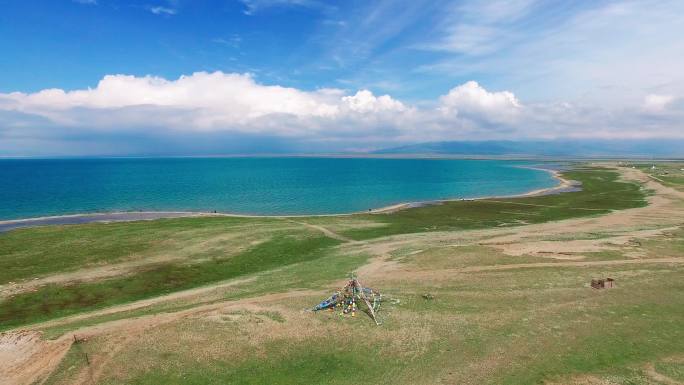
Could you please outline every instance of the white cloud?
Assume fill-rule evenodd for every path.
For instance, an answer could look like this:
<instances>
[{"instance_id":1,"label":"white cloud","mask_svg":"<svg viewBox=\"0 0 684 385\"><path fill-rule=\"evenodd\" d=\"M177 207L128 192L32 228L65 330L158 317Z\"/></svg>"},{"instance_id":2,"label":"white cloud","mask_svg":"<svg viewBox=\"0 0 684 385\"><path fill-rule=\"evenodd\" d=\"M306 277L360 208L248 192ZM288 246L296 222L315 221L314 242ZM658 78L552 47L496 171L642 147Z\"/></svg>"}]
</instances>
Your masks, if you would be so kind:
<instances>
[{"instance_id":1,"label":"white cloud","mask_svg":"<svg viewBox=\"0 0 684 385\"><path fill-rule=\"evenodd\" d=\"M401 112L407 110L403 104L387 95L377 96L366 89L348 97L341 89L322 89L314 91L304 91L292 88L259 84L248 74L198 72L175 80L149 76L109 75L104 77L95 88L70 91L58 89L48 89L29 94L22 93L0 94L0 109L12 110L44 117L58 124L72 126L167 126L172 129L212 131L212 130L259 131L267 129L279 134L302 132L320 127L312 120L317 118L332 120L345 119L389 112ZM293 121L297 124L288 124L280 127L272 122Z\"/></svg>"},{"instance_id":2,"label":"white cloud","mask_svg":"<svg viewBox=\"0 0 684 385\"><path fill-rule=\"evenodd\" d=\"M342 97L342 100L346 107L355 112L368 113L374 113L386 111L393 111L398 112L406 110L406 108L403 103L392 98L388 95L383 95L379 97L374 96L373 93L367 90L360 90L355 95Z\"/></svg>"},{"instance_id":3,"label":"white cloud","mask_svg":"<svg viewBox=\"0 0 684 385\"><path fill-rule=\"evenodd\" d=\"M247 15L253 15L263 9L281 6L294 6L326 10L330 10L334 7L327 5L324 1L310 0L240 0L247 8L242 12Z\"/></svg>"},{"instance_id":4,"label":"white cloud","mask_svg":"<svg viewBox=\"0 0 684 385\"><path fill-rule=\"evenodd\" d=\"M138 77L123 75L109 75L104 77L94 89L67 91L59 89L49 89L30 94L14 93L0 96L13 104L16 110L46 117L62 124L81 124L73 120L73 111L87 109L94 113L99 111L113 122L125 112L127 123L145 124L145 114L133 118L130 114L132 108L185 111L188 121L180 123L191 129L219 129L244 124L267 115L284 114L299 117L318 117L333 116L338 113L341 91L325 89L311 92L305 92L293 88L260 85L248 74L235 74L198 72L175 80L168 80L153 76Z\"/></svg>"},{"instance_id":5,"label":"white cloud","mask_svg":"<svg viewBox=\"0 0 684 385\"><path fill-rule=\"evenodd\" d=\"M544 100L548 102L577 101L613 108L632 106L642 102L645 94L677 95L684 93L684 73L680 68L684 62L684 40L680 38L684 32L684 2L677 0L648 1L644 0L616 0L603 2L567 2L561 7L538 1L517 1L517 6L496 12L486 9L497 2L480 2L472 6L474 13L457 7L453 13L446 13L442 23L438 23L432 38L423 44L424 48L447 51L433 62L421 64L417 72L460 78L486 78L508 88L514 86L517 94L527 99Z\"/></svg>"},{"instance_id":6,"label":"white cloud","mask_svg":"<svg viewBox=\"0 0 684 385\"><path fill-rule=\"evenodd\" d=\"M466 1L445 12L445 19L436 27L442 31L442 37L437 41L424 45L423 48L469 55L479 55L492 52L509 43L515 37L513 24L530 13L536 4L537 0L493 0L488 2L476 1Z\"/></svg>"},{"instance_id":7,"label":"white cloud","mask_svg":"<svg viewBox=\"0 0 684 385\"><path fill-rule=\"evenodd\" d=\"M647 112L656 113L665 111L670 104L676 99L671 95L666 95L650 94L645 96L643 105L643 109Z\"/></svg>"},{"instance_id":8,"label":"white cloud","mask_svg":"<svg viewBox=\"0 0 684 385\"><path fill-rule=\"evenodd\" d=\"M453 88L445 95L440 98L441 105L440 110L445 113L450 114L459 114L471 117L477 117L488 121L497 122L508 122L518 116L522 109L522 105L513 93L508 91L493 92L489 92L474 81L469 81L464 84Z\"/></svg>"},{"instance_id":9,"label":"white cloud","mask_svg":"<svg viewBox=\"0 0 684 385\"><path fill-rule=\"evenodd\" d=\"M48 89L33 93L0 93L0 154L9 151L7 143L41 143L68 138L86 138L89 143L102 143L112 137L179 138L191 145L193 136L206 141L207 135L282 138L316 149L372 148L396 144L443 140L593 137L684 137L680 124L684 115L674 96L650 94L641 97L646 102L618 108L608 108L591 104L564 103L524 104L511 91L489 91L473 80L455 87L440 98L411 106L386 95L377 96L365 89L351 93L338 89L301 90L296 88L259 84L250 74L198 72L172 80L150 76L107 75L93 88L74 90ZM667 109L667 114L642 113Z\"/></svg>"},{"instance_id":10,"label":"white cloud","mask_svg":"<svg viewBox=\"0 0 684 385\"><path fill-rule=\"evenodd\" d=\"M238 35L234 34L227 38L215 38L211 41L217 44L228 46L234 48L238 48L242 42L242 38Z\"/></svg>"},{"instance_id":11,"label":"white cloud","mask_svg":"<svg viewBox=\"0 0 684 385\"><path fill-rule=\"evenodd\" d=\"M160 6L152 6L148 8L151 13L158 15L173 15L177 14L177 10L176 9Z\"/></svg>"}]
</instances>

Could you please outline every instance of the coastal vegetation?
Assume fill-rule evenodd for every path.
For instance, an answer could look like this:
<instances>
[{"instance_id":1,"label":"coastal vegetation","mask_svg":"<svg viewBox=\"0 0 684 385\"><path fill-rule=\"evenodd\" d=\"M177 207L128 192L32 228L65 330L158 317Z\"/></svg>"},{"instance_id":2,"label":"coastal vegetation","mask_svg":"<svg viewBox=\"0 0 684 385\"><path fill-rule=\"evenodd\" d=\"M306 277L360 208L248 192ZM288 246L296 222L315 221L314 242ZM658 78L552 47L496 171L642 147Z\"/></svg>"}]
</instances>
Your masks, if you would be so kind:
<instances>
[{"instance_id":1,"label":"coastal vegetation","mask_svg":"<svg viewBox=\"0 0 684 385\"><path fill-rule=\"evenodd\" d=\"M455 201L398 211L389 215L366 215L361 217L382 223L383 226L347 230L344 234L355 239L366 239L394 234L437 231L462 230L539 223L576 217L605 214L611 211L641 206L645 205L644 194L637 185L618 180L618 174L613 171L587 168L578 168L562 173L564 178L576 181L581 184L581 189L569 193L515 198L501 198Z\"/></svg>"},{"instance_id":2,"label":"coastal vegetation","mask_svg":"<svg viewBox=\"0 0 684 385\"><path fill-rule=\"evenodd\" d=\"M170 219L121 223L59 226L18 230L0 236L0 283L92 266L97 266L149 259L149 263L133 264L122 275L96 281L51 283L4 299L0 308L0 329L194 287L326 256L341 241L321 235L319 231L285 219L260 218L209 217ZM334 232L342 224L341 234L354 240L363 240L395 234L508 226L600 214L614 210L645 205L644 194L637 185L618 181L616 172L596 169L582 169L566 172L563 176L582 183L581 191L535 197L457 201L376 215L354 215L340 223L325 217L305 218L306 223L329 226ZM366 225L353 226L356 220Z\"/></svg>"},{"instance_id":3,"label":"coastal vegetation","mask_svg":"<svg viewBox=\"0 0 684 385\"><path fill-rule=\"evenodd\" d=\"M673 189L645 176L637 169L612 169L577 166L561 176L581 183L581 190L552 195L448 202L387 213L324 217L273 218L199 217L124 223L91 224L22 229L0 234L0 328L38 330L49 345L69 342L59 363L45 374L47 384L89 383L177 384L232 383L236 384L363 383L396 384L476 383L481 384L582 383L657 384L663 378L678 380L683 372L684 306L684 199ZM351 272L356 270L365 283L387 295L380 313L383 324L378 328L366 317L342 318L335 312L315 313L305 312ZM618 288L602 291L589 288L589 280L598 277L613 277ZM30 263L41 265L31 274Z\"/></svg>"}]
</instances>

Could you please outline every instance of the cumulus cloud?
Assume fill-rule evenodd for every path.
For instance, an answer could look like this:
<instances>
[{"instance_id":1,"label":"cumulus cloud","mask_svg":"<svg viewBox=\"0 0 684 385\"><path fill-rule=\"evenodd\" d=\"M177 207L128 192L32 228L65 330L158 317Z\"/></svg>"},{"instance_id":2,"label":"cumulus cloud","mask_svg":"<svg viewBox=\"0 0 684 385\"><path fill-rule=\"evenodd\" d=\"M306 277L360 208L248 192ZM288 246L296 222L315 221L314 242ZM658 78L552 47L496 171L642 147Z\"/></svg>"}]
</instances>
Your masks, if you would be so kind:
<instances>
[{"instance_id":1,"label":"cumulus cloud","mask_svg":"<svg viewBox=\"0 0 684 385\"><path fill-rule=\"evenodd\" d=\"M199 72L173 80L151 76L107 75L93 88L72 90L48 89L32 93L0 93L0 155L21 153L34 154L37 146L46 151L56 148L70 148L65 142L89 143L89 150L106 148L105 143L113 143L110 148L131 148L133 143L155 142L157 146L171 146L179 152L184 148L203 146L216 153L223 143L233 143L240 138L256 144L261 137L272 143L286 143L302 151L337 151L376 148L397 144L444 140L463 140L580 137L684 137L679 124L683 115L673 95L643 95L644 104L612 109L574 103L524 104L511 91L486 89L473 80L459 85L439 98L411 105L387 95L377 95L366 89L355 91L336 89L307 90L258 83L251 74ZM667 114L654 114L667 109ZM139 153L145 153L141 143ZM16 149L19 144L26 149Z\"/></svg>"},{"instance_id":2,"label":"cumulus cloud","mask_svg":"<svg viewBox=\"0 0 684 385\"><path fill-rule=\"evenodd\" d=\"M400 112L406 110L406 108L403 103L392 98L388 95L383 95L379 97L374 96L373 93L367 90L361 90L352 96L346 96L342 98L342 101L348 109L355 112L368 113L375 113L387 111L391 111Z\"/></svg>"},{"instance_id":3,"label":"cumulus cloud","mask_svg":"<svg viewBox=\"0 0 684 385\"><path fill-rule=\"evenodd\" d=\"M367 90L362 90L353 95L346 95L344 91L337 89L323 89L307 91L287 87L258 84L250 74L199 72L173 80L152 76L138 77L126 75L109 75L104 77L95 88L69 91L58 89L48 89L29 94L17 92L8 94L0 94L0 109L11 110L43 117L57 124L69 126L83 126L99 128L116 127L152 126L191 131L231 131L254 132L270 130L283 135L296 134L321 129L323 121L337 121L345 119L361 119L371 115L381 115L388 112L400 113L407 110L404 104L387 95L377 96Z\"/></svg>"},{"instance_id":4,"label":"cumulus cloud","mask_svg":"<svg viewBox=\"0 0 684 385\"><path fill-rule=\"evenodd\" d=\"M174 80L151 76L139 77L124 75L107 75L99 82L96 88L82 90L66 91L59 89L49 89L30 94L16 93L4 95L5 103L13 104L15 109L48 117L62 123L71 122L70 117L75 109L82 109L108 111L109 119L117 119L110 114L118 111L145 108L154 108L165 111L173 110L191 112L192 119L184 123L190 128L209 129L218 128L246 122L270 114L286 114L296 116L330 116L337 113L339 107L334 101L339 98L341 92L334 90L322 90L311 92L306 92L291 88L276 86L266 86L257 84L249 74L227 74L220 72L211 73L200 72Z\"/></svg>"},{"instance_id":5,"label":"cumulus cloud","mask_svg":"<svg viewBox=\"0 0 684 385\"><path fill-rule=\"evenodd\" d=\"M518 116L522 109L522 105L513 93L508 91L490 92L483 88L475 81L469 81L464 84L453 88L445 95L440 98L441 107L441 111L447 114L459 114L473 118L478 118L493 122L510 122Z\"/></svg>"}]
</instances>

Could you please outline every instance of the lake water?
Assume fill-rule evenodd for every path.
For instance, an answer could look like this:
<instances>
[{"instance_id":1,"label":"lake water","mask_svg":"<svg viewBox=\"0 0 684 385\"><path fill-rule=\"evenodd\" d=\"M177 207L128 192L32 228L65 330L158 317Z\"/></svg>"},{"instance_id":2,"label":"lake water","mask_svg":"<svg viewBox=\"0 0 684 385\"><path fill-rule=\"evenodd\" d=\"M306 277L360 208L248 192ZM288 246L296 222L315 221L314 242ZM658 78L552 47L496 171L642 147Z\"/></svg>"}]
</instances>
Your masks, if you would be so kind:
<instances>
[{"instance_id":1,"label":"lake water","mask_svg":"<svg viewBox=\"0 0 684 385\"><path fill-rule=\"evenodd\" d=\"M556 185L557 181L547 172L521 167L529 164L520 161L485 160L342 158L283 157L279 158L162 158L92 159L0 159L0 219L13 219L66 214L123 211L214 211L232 213L273 215L350 213L399 203L454 198L472 198L485 196L518 194Z\"/></svg>"}]
</instances>

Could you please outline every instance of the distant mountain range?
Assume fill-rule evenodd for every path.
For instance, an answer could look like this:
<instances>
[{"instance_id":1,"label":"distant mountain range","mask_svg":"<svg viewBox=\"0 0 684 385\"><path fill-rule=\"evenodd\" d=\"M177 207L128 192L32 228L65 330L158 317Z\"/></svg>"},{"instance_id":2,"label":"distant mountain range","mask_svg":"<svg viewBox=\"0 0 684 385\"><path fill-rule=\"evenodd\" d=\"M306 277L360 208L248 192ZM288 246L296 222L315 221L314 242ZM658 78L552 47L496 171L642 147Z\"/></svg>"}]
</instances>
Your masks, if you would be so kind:
<instances>
[{"instance_id":1,"label":"distant mountain range","mask_svg":"<svg viewBox=\"0 0 684 385\"><path fill-rule=\"evenodd\" d=\"M373 152L377 154L426 154L476 156L545 157L588 158L598 158L605 157L616 158L620 157L639 158L684 158L684 139L615 140L605 140L559 140L537 141L452 141L424 143L384 149Z\"/></svg>"}]
</instances>

